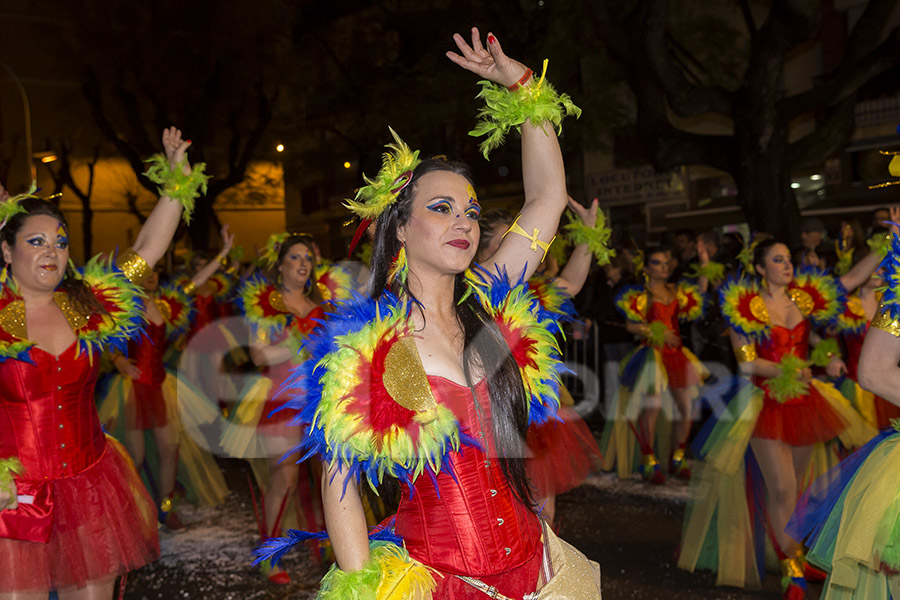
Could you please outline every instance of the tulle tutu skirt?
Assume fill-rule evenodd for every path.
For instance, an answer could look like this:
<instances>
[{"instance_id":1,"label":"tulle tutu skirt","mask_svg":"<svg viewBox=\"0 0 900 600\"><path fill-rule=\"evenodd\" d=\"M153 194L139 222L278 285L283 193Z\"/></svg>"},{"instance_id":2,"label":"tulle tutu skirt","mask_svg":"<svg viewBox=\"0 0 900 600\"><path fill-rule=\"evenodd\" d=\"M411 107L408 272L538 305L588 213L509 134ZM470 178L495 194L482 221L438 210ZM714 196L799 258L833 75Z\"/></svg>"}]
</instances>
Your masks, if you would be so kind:
<instances>
[{"instance_id":1,"label":"tulle tutu skirt","mask_svg":"<svg viewBox=\"0 0 900 600\"><path fill-rule=\"evenodd\" d=\"M648 346L640 346L624 358L620 367L620 385L638 394L656 395L669 388L685 388L699 385L709 374L705 367L691 351L684 347L658 349Z\"/></svg>"},{"instance_id":2,"label":"tulle tutu skirt","mask_svg":"<svg viewBox=\"0 0 900 600\"><path fill-rule=\"evenodd\" d=\"M772 398L767 393L753 433L754 437L781 440L793 446L807 446L833 439L847 428L849 422L836 411L829 399L825 398L823 393L840 394L833 386L827 391L823 392L823 387L810 385L809 394L781 403Z\"/></svg>"},{"instance_id":3,"label":"tulle tutu skirt","mask_svg":"<svg viewBox=\"0 0 900 600\"><path fill-rule=\"evenodd\" d=\"M812 485L801 499L788 527L788 533L798 539L806 539L810 549L807 559L830 572L823 597L845 600L856 599L887 600L893 592L895 599L900 593L900 475L900 431L885 430Z\"/></svg>"},{"instance_id":4,"label":"tulle tutu skirt","mask_svg":"<svg viewBox=\"0 0 900 600\"><path fill-rule=\"evenodd\" d=\"M121 445L107 437L107 447L101 458L94 464L74 477L55 480L52 485L53 521L49 543L42 543L0 539L0 592L39 592L85 585L88 581L118 576L151 562L159 556L156 507L143 486Z\"/></svg>"},{"instance_id":5,"label":"tulle tutu skirt","mask_svg":"<svg viewBox=\"0 0 900 600\"><path fill-rule=\"evenodd\" d=\"M579 485L600 461L600 452L592 433L584 421L573 409L561 408L558 414L560 421L552 420L544 424L532 427L528 429L527 444L533 456L526 462L531 482L537 487L539 498L563 493Z\"/></svg>"}]
</instances>

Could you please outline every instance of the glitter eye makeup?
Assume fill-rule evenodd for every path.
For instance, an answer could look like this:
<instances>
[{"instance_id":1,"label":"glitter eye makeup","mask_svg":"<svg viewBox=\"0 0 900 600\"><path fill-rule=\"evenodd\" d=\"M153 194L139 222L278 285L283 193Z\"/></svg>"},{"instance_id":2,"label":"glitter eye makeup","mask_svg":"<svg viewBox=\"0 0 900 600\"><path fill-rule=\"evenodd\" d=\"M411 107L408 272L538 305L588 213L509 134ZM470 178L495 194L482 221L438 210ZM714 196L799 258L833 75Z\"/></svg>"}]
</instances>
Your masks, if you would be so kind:
<instances>
[{"instance_id":1,"label":"glitter eye makeup","mask_svg":"<svg viewBox=\"0 0 900 600\"><path fill-rule=\"evenodd\" d=\"M65 227L62 223L59 223L57 229L57 245L64 248L68 246L68 242L67 231Z\"/></svg>"},{"instance_id":2,"label":"glitter eye makeup","mask_svg":"<svg viewBox=\"0 0 900 600\"><path fill-rule=\"evenodd\" d=\"M427 206L428 210L432 211L437 212L447 213L452 212L450 202L442 199Z\"/></svg>"},{"instance_id":3,"label":"glitter eye makeup","mask_svg":"<svg viewBox=\"0 0 900 600\"><path fill-rule=\"evenodd\" d=\"M469 204L477 204L478 202L477 195L474 188L471 184L468 184L466 190L469 197Z\"/></svg>"}]
</instances>

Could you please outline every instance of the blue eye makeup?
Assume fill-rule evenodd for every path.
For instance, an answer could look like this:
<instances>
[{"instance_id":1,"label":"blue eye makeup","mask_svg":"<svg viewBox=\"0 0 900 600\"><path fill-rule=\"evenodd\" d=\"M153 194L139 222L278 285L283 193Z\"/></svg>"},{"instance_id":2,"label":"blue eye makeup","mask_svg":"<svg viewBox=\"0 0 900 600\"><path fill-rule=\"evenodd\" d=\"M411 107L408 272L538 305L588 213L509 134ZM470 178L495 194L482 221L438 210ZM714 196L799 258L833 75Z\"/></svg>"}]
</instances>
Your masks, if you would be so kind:
<instances>
[{"instance_id":1,"label":"blue eye makeup","mask_svg":"<svg viewBox=\"0 0 900 600\"><path fill-rule=\"evenodd\" d=\"M467 218L476 221L480 220L481 211L480 206L476 204L472 204L467 208L466 213Z\"/></svg>"},{"instance_id":2,"label":"blue eye makeup","mask_svg":"<svg viewBox=\"0 0 900 600\"><path fill-rule=\"evenodd\" d=\"M427 206L428 210L441 213L448 213L452 212L452 208L450 202L447 200L439 200Z\"/></svg>"}]
</instances>

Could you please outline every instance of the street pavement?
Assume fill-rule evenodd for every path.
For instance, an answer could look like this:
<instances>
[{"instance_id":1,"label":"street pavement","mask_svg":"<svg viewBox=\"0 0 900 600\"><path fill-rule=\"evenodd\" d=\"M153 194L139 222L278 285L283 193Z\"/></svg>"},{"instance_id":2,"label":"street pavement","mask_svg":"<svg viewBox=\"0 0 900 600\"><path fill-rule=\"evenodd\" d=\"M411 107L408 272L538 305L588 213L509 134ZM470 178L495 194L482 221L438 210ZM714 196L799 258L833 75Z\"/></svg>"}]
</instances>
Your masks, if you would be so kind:
<instances>
[{"instance_id":1,"label":"street pavement","mask_svg":"<svg viewBox=\"0 0 900 600\"><path fill-rule=\"evenodd\" d=\"M767 573L762 590L750 591L715 586L715 577L708 573L688 573L676 568L674 560L688 488L684 482L674 481L664 486L651 486L636 480L620 481L610 474L593 475L580 487L558 498L557 518L560 535L601 565L605 599L726 600L780 598L779 574ZM223 507L213 508L180 507L179 511L189 529L174 533L161 529L160 536L163 555L159 561L129 575L126 584L125 599L305 600L314 598L318 582L326 567L314 563L307 550L299 548L287 556L284 564L294 580L287 586L274 586L263 580L256 569L250 567L250 552L258 541L246 479L246 469L240 461L224 460L222 464L233 490ZM817 600L821 586L811 586L809 600Z\"/></svg>"}]
</instances>

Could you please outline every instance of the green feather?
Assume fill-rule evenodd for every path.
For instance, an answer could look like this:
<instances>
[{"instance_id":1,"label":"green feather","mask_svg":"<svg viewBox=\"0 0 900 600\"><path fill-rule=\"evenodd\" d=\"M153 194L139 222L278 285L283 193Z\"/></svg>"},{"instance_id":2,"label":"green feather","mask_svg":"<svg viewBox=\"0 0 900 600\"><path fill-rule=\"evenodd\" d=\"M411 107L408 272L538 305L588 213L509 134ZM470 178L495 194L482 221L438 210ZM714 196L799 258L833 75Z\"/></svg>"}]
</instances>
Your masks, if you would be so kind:
<instances>
[{"instance_id":1,"label":"green feather","mask_svg":"<svg viewBox=\"0 0 900 600\"><path fill-rule=\"evenodd\" d=\"M615 256L615 250L609 248L608 244L612 231L606 224L606 216L602 211L598 211L595 227L588 227L579 219L574 218L569 212L569 223L563 228L568 232L569 241L574 245L587 244L589 250L596 258L599 265L608 264L611 257Z\"/></svg>"},{"instance_id":2,"label":"green feather","mask_svg":"<svg viewBox=\"0 0 900 600\"><path fill-rule=\"evenodd\" d=\"M534 81L515 90L510 90L504 86L485 80L479 82L482 88L477 97L484 100L485 105L478 113L479 122L469 135L476 137L488 136L480 143L480 148L486 160L491 151L502 145L506 135L513 128L519 131L522 124L528 121L537 126L548 120L561 134L561 124L564 117L573 115L579 119L582 110L574 104L567 94L558 94L542 75L540 81ZM546 60L544 66L546 72Z\"/></svg>"},{"instance_id":3,"label":"green feather","mask_svg":"<svg viewBox=\"0 0 900 600\"><path fill-rule=\"evenodd\" d=\"M764 384L773 398L782 403L786 401L805 394L808 390L808 384L799 378L799 372L810 365L806 361L792 354L786 354L782 358L779 364L781 370L781 374L775 377L767 379Z\"/></svg>"},{"instance_id":4,"label":"green feather","mask_svg":"<svg viewBox=\"0 0 900 600\"><path fill-rule=\"evenodd\" d=\"M690 279L696 279L704 276L709 282L719 282L725 279L725 266L721 263L713 261L709 261L706 265L695 265L690 271L685 273L685 276Z\"/></svg>"},{"instance_id":5,"label":"green feather","mask_svg":"<svg viewBox=\"0 0 900 600\"><path fill-rule=\"evenodd\" d=\"M872 252L875 252L882 257L886 256L889 250L891 243L892 235L889 231L885 233L877 233L867 240L867 244Z\"/></svg>"},{"instance_id":6,"label":"green feather","mask_svg":"<svg viewBox=\"0 0 900 600\"><path fill-rule=\"evenodd\" d=\"M832 355L838 355L840 351L836 338L828 338L823 340L813 348L810 357L810 362L814 365L820 367L826 367L829 363Z\"/></svg>"},{"instance_id":7,"label":"green feather","mask_svg":"<svg viewBox=\"0 0 900 600\"><path fill-rule=\"evenodd\" d=\"M647 334L647 338L650 344L654 347L659 348L665 345L665 334L668 329L664 323L660 321L653 321L648 324L649 328Z\"/></svg>"},{"instance_id":8,"label":"green feather","mask_svg":"<svg viewBox=\"0 0 900 600\"><path fill-rule=\"evenodd\" d=\"M160 186L158 190L160 197L168 197L181 203L184 209L183 220L189 225L195 203L195 199L207 193L207 183L210 177L205 174L205 163L199 163L193 166L190 173L184 174L184 168L188 160L187 154L173 169L166 157L162 154L156 154L146 161L150 166L144 174L150 181Z\"/></svg>"},{"instance_id":9,"label":"green feather","mask_svg":"<svg viewBox=\"0 0 900 600\"><path fill-rule=\"evenodd\" d=\"M14 493L13 483L15 475L19 475L24 472L24 468L21 462L14 457L4 459L0 459L0 487L10 495Z\"/></svg>"}]
</instances>

